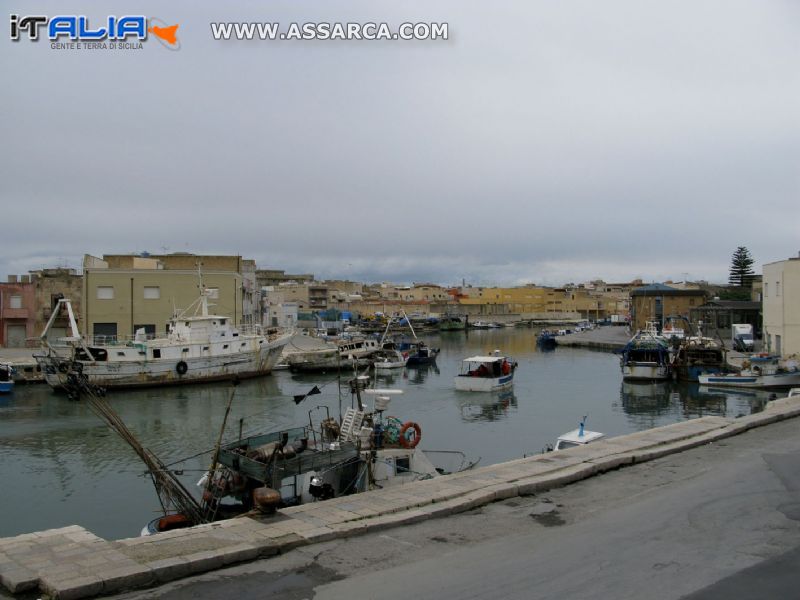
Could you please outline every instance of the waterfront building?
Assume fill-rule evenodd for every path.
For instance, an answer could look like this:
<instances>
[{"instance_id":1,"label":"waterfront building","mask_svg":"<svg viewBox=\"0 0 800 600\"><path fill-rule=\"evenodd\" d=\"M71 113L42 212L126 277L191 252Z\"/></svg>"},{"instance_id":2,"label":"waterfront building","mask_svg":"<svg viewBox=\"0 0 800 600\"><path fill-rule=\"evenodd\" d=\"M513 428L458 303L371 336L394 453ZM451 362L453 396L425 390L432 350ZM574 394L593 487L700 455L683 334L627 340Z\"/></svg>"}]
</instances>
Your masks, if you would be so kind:
<instances>
[{"instance_id":1,"label":"waterfront building","mask_svg":"<svg viewBox=\"0 0 800 600\"><path fill-rule=\"evenodd\" d=\"M690 310L690 318L692 323L702 322L704 335L712 335L716 332L724 340L731 340L731 324L752 324L755 336L760 338L762 326L762 302L725 300L715 298L697 307Z\"/></svg>"},{"instance_id":2,"label":"waterfront building","mask_svg":"<svg viewBox=\"0 0 800 600\"><path fill-rule=\"evenodd\" d=\"M658 283L648 285L636 288L631 291L631 327L635 330L644 329L648 321L656 321L660 327L665 317L678 316L689 319L691 310L704 304L707 297L707 291L700 289L679 289Z\"/></svg>"},{"instance_id":3,"label":"waterfront building","mask_svg":"<svg viewBox=\"0 0 800 600\"><path fill-rule=\"evenodd\" d=\"M6 283L0 283L0 346L7 347L26 347L28 338L34 337L37 333L35 329L36 318L35 301L35 285L31 281L30 275L9 275Z\"/></svg>"},{"instance_id":4,"label":"waterfront building","mask_svg":"<svg viewBox=\"0 0 800 600\"><path fill-rule=\"evenodd\" d=\"M764 337L767 350L776 354L785 356L800 355L800 253L795 257L763 265L763 293Z\"/></svg>"},{"instance_id":5,"label":"waterfront building","mask_svg":"<svg viewBox=\"0 0 800 600\"><path fill-rule=\"evenodd\" d=\"M242 271L247 270L240 256L207 256L183 254L160 256L106 255L101 259L87 254L84 258L82 325L82 334L118 337L133 335L137 329L144 329L148 335L163 335L174 312L188 308L200 294L198 266L202 269L202 277L213 313L232 318L235 324L253 323L252 300L246 300L254 292L245 285Z\"/></svg>"}]
</instances>

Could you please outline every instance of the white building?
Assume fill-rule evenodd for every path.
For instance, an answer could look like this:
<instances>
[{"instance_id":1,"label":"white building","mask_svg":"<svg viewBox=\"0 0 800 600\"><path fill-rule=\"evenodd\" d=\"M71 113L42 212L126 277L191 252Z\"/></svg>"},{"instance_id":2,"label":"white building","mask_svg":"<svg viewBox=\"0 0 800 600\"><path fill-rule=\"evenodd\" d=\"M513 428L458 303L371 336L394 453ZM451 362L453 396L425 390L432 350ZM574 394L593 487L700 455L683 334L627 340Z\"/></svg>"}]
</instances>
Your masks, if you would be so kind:
<instances>
[{"instance_id":1,"label":"white building","mask_svg":"<svg viewBox=\"0 0 800 600\"><path fill-rule=\"evenodd\" d=\"M764 340L768 351L785 356L800 355L800 252L797 257L763 265L763 298Z\"/></svg>"}]
</instances>

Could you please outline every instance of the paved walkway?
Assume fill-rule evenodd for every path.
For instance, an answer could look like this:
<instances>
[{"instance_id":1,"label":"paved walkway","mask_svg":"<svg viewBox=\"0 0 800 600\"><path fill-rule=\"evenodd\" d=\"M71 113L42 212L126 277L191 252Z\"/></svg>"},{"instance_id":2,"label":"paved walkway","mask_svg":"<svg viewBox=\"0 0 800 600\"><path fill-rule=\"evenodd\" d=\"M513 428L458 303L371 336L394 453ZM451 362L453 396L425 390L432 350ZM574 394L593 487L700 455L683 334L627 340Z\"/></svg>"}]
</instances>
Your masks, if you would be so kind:
<instances>
[{"instance_id":1,"label":"paved walkway","mask_svg":"<svg viewBox=\"0 0 800 600\"><path fill-rule=\"evenodd\" d=\"M623 466L642 462L735 435L749 429L800 415L800 397L772 401L765 412L736 419L707 417L600 441L586 446L521 459L407 485L283 509L271 518L253 515L142 538L107 541L77 526L0 539L0 582L12 593L37 590L59 599L74 599L155 585L190 575L287 551L299 546L374 531L465 511L501 499L541 492Z\"/></svg>"}]
</instances>

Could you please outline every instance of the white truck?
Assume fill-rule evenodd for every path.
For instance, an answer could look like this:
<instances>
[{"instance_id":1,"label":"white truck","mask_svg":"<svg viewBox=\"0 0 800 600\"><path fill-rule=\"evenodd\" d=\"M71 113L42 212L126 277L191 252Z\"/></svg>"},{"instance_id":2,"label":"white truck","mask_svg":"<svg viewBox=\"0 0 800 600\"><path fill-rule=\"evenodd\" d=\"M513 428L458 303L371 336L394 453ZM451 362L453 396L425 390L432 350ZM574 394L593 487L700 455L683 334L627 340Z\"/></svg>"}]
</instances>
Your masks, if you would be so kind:
<instances>
[{"instance_id":1,"label":"white truck","mask_svg":"<svg viewBox=\"0 0 800 600\"><path fill-rule=\"evenodd\" d=\"M752 352L754 348L753 326L750 324L731 324L732 338L732 346L734 350L741 352Z\"/></svg>"}]
</instances>

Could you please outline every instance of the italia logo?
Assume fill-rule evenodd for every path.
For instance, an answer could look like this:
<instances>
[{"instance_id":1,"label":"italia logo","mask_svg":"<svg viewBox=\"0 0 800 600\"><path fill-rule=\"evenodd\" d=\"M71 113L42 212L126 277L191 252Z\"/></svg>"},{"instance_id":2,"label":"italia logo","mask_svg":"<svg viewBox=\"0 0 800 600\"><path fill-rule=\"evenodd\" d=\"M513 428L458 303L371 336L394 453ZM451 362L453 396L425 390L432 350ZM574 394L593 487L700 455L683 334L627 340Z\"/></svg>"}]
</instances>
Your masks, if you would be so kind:
<instances>
[{"instance_id":1,"label":"italia logo","mask_svg":"<svg viewBox=\"0 0 800 600\"><path fill-rule=\"evenodd\" d=\"M42 33L51 42L67 41L76 42L142 42L148 40L148 34L152 34L162 45L171 50L180 49L180 42L177 37L178 24L168 25L160 19L138 15L108 16L102 24L90 24L88 17L80 15L62 15L51 17L41 15L23 16L12 14L10 18L10 39L17 42L24 37L32 41L38 41Z\"/></svg>"}]
</instances>

